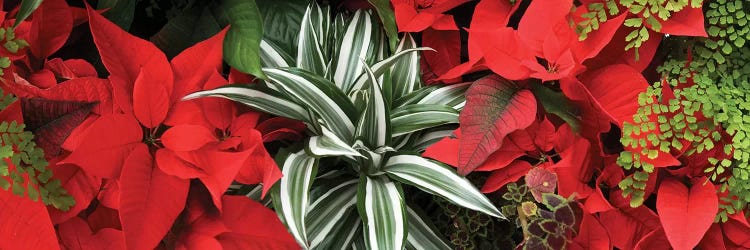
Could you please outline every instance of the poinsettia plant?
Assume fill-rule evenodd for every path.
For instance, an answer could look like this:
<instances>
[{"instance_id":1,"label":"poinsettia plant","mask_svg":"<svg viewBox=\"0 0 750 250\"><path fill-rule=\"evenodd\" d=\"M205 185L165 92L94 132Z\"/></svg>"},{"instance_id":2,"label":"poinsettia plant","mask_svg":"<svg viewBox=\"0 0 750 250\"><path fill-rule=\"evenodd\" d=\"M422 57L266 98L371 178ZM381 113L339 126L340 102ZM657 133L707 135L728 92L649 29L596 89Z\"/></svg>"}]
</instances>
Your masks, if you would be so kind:
<instances>
[{"instance_id":1,"label":"poinsettia plant","mask_svg":"<svg viewBox=\"0 0 750 250\"><path fill-rule=\"evenodd\" d=\"M741 0L487 0L472 1L342 0L327 1L203 0L130 1L19 0L0 3L0 249L327 249L331 248L408 249L750 249L750 124L750 47L750 4Z\"/></svg>"}]
</instances>

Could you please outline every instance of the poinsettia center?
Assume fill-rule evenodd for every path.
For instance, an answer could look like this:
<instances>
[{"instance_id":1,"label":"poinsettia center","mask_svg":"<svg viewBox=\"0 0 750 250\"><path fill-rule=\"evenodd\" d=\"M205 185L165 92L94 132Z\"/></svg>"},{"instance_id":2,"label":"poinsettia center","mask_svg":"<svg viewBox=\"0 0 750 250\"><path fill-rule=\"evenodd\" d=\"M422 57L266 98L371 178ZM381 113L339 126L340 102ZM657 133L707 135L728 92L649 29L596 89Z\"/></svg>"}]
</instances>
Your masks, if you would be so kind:
<instances>
[{"instance_id":1,"label":"poinsettia center","mask_svg":"<svg viewBox=\"0 0 750 250\"><path fill-rule=\"evenodd\" d=\"M143 143L149 146L149 147L158 148L163 148L163 146L160 138L162 133L167 129L162 126L158 126L155 128L148 128L142 127L144 136L143 137Z\"/></svg>"},{"instance_id":2,"label":"poinsettia center","mask_svg":"<svg viewBox=\"0 0 750 250\"><path fill-rule=\"evenodd\" d=\"M549 63L548 62L547 68L547 72L549 73L553 73L553 74L558 72L558 66L557 64Z\"/></svg>"}]
</instances>

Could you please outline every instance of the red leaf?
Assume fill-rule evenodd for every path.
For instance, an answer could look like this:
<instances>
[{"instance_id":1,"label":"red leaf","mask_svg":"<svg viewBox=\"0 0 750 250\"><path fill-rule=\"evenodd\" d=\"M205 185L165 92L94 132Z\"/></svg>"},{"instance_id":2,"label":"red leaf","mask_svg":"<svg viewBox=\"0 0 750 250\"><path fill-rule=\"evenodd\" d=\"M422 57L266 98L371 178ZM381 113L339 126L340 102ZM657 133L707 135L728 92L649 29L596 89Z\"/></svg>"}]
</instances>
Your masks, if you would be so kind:
<instances>
[{"instance_id":1,"label":"red leaf","mask_svg":"<svg viewBox=\"0 0 750 250\"><path fill-rule=\"evenodd\" d=\"M742 247L750 248L750 234L746 233L750 231L750 226L747 219L742 211L741 211L729 216L729 220L722 224L722 228L727 239L736 244Z\"/></svg>"},{"instance_id":2,"label":"red leaf","mask_svg":"<svg viewBox=\"0 0 750 250\"><path fill-rule=\"evenodd\" d=\"M681 36L691 36L706 37L708 36L705 29L704 22L705 19L702 8L696 8L686 7L680 11L671 15L667 21L663 21L661 29L659 32L666 34Z\"/></svg>"},{"instance_id":3,"label":"red leaf","mask_svg":"<svg viewBox=\"0 0 750 250\"><path fill-rule=\"evenodd\" d=\"M717 223L713 223L701 241L698 246L699 249L727 249L725 244L724 237L722 230L721 225Z\"/></svg>"},{"instance_id":4,"label":"red leaf","mask_svg":"<svg viewBox=\"0 0 750 250\"><path fill-rule=\"evenodd\" d=\"M142 69L135 81L133 89L133 110L136 117L146 128L154 128L164 121L170 108L169 98L171 98L173 86L171 70L168 64L155 64ZM169 76L164 77L165 73Z\"/></svg>"},{"instance_id":5,"label":"red leaf","mask_svg":"<svg viewBox=\"0 0 750 250\"><path fill-rule=\"evenodd\" d=\"M184 208L189 186L189 180L185 180L166 174L154 165L153 160L145 145L134 149L125 162L120 180L121 184L120 207L120 218L125 236L127 249L152 249L156 247L172 226L175 220Z\"/></svg>"},{"instance_id":6,"label":"red leaf","mask_svg":"<svg viewBox=\"0 0 750 250\"><path fill-rule=\"evenodd\" d=\"M577 235L572 241L584 247L584 249L612 249L611 244L609 236L606 231L606 230L602 225L597 219L596 217L591 214L584 212L579 231Z\"/></svg>"},{"instance_id":7,"label":"red leaf","mask_svg":"<svg viewBox=\"0 0 750 250\"><path fill-rule=\"evenodd\" d=\"M612 244L619 249L633 249L637 242L653 231L660 228L658 216L651 210L644 206L636 208L630 208L628 200L623 199L625 204L621 204L626 208L612 210L600 213L599 221L606 228L611 240ZM621 196L620 192L612 192L609 197L614 197Z\"/></svg>"},{"instance_id":8,"label":"red leaf","mask_svg":"<svg viewBox=\"0 0 750 250\"><path fill-rule=\"evenodd\" d=\"M60 225L59 224L58 232L60 236L61 245L68 249L94 250L97 249L125 249L125 241L123 233L119 230L108 228L98 230L95 235L83 219L75 217Z\"/></svg>"},{"instance_id":9,"label":"red leaf","mask_svg":"<svg viewBox=\"0 0 750 250\"><path fill-rule=\"evenodd\" d=\"M217 208L222 212L222 206L221 197L231 184L240 169L248 158L251 152L223 152L213 148L209 147L197 151L194 155L196 161L201 163L195 165L202 166L215 166L208 170L208 174L199 178L209 191ZM270 187L274 183L272 183L266 186ZM262 147L259 139L258 143ZM255 166L259 168L264 166ZM214 167L219 165L222 167ZM258 140L260 137L258 133Z\"/></svg>"},{"instance_id":10,"label":"red leaf","mask_svg":"<svg viewBox=\"0 0 750 250\"><path fill-rule=\"evenodd\" d=\"M89 174L105 178L116 178L120 173L126 158L134 148L141 145L142 134L141 127L132 115L113 114L101 117L90 126L87 133L77 148L60 163L69 163L77 165ZM112 128L117 128L117 132L113 133Z\"/></svg>"},{"instance_id":11,"label":"red leaf","mask_svg":"<svg viewBox=\"0 0 750 250\"><path fill-rule=\"evenodd\" d=\"M46 0L34 11L31 22L31 30L29 40L30 48L35 57L39 59L47 58L64 45L73 28L73 17L65 0Z\"/></svg>"},{"instance_id":12,"label":"red leaf","mask_svg":"<svg viewBox=\"0 0 750 250\"><path fill-rule=\"evenodd\" d=\"M164 53L153 44L130 34L95 11L88 6L89 24L93 38L103 63L109 72L113 87L115 101L120 108L127 112L131 111L133 104L133 87L141 71L155 71L147 73L149 84L169 84L167 93L172 93L172 75L171 68ZM165 102L168 102L170 96L167 96ZM157 91L164 91L158 88Z\"/></svg>"},{"instance_id":13,"label":"red leaf","mask_svg":"<svg viewBox=\"0 0 750 250\"><path fill-rule=\"evenodd\" d=\"M244 164L235 177L237 182L248 184L263 183L263 188L262 195L263 197L276 181L277 181L282 177L282 173L274 160L267 151L261 141L259 141L261 135L256 131L252 129L253 133L248 136L249 138L243 143L252 144L247 146L251 152Z\"/></svg>"},{"instance_id":14,"label":"red leaf","mask_svg":"<svg viewBox=\"0 0 750 250\"><path fill-rule=\"evenodd\" d=\"M534 56L525 43L521 41L516 31L509 27L504 27L489 31L469 31L473 38L476 38L478 47L482 50L487 67L497 74L511 80L527 79L531 73L530 69L522 65L522 61L535 61Z\"/></svg>"},{"instance_id":15,"label":"red leaf","mask_svg":"<svg viewBox=\"0 0 750 250\"><path fill-rule=\"evenodd\" d=\"M31 98L35 97L58 101L85 102L97 102L101 103L94 109L94 112L99 114L111 112L112 108L112 88L107 80L91 77L77 78L62 82L51 88L47 89L41 89L32 85L22 78L16 77L14 82L8 83L8 86L14 94L20 97Z\"/></svg>"},{"instance_id":16,"label":"red leaf","mask_svg":"<svg viewBox=\"0 0 750 250\"><path fill-rule=\"evenodd\" d=\"M26 197L17 196L8 191L0 189L0 249L59 249L53 225L47 213L46 207L40 202L35 202Z\"/></svg>"},{"instance_id":17,"label":"red leaf","mask_svg":"<svg viewBox=\"0 0 750 250\"><path fill-rule=\"evenodd\" d=\"M436 51L427 51L423 53L426 62L435 75L442 75L452 68L460 64L460 56L461 48L460 34L458 30L442 30L426 29L422 34L422 46L432 48Z\"/></svg>"},{"instance_id":18,"label":"red leaf","mask_svg":"<svg viewBox=\"0 0 750 250\"><path fill-rule=\"evenodd\" d=\"M439 141L427 147L425 151L422 156L430 158L444 163L454 167L458 166L458 150L460 141L459 137L461 133L461 129L459 128L454 131L452 136L445 137Z\"/></svg>"},{"instance_id":19,"label":"red leaf","mask_svg":"<svg viewBox=\"0 0 750 250\"><path fill-rule=\"evenodd\" d=\"M227 30L225 29L208 39L200 42L186 49L172 59L171 63L174 73L174 78L175 84L174 89L174 93L171 97L171 103L176 103L186 95L199 90L211 75L218 71L221 72L222 60L222 42Z\"/></svg>"},{"instance_id":20,"label":"red leaf","mask_svg":"<svg viewBox=\"0 0 750 250\"><path fill-rule=\"evenodd\" d=\"M273 117L262 122L255 127L256 130L260 131L263 136L263 142L270 142L280 140L291 140L293 141L301 139L304 134L306 127L302 122L282 117Z\"/></svg>"},{"instance_id":21,"label":"red leaf","mask_svg":"<svg viewBox=\"0 0 750 250\"><path fill-rule=\"evenodd\" d=\"M181 158L173 151L169 149L159 149L156 153L155 158L158 166L161 170L170 175L178 177L184 179L189 179L201 177L207 175L206 170L194 165L194 164L186 161Z\"/></svg>"},{"instance_id":22,"label":"red leaf","mask_svg":"<svg viewBox=\"0 0 750 250\"><path fill-rule=\"evenodd\" d=\"M581 77L581 81L585 89L577 90L590 96L594 100L593 104L604 114L621 127L623 122L631 118L636 113L638 106L638 94L646 90L649 85L643 75L630 66L622 64L608 66L592 72L588 73ZM573 94L570 89L563 86L563 91L570 99L581 100L587 97L581 94ZM572 88L581 88L572 86Z\"/></svg>"},{"instance_id":23,"label":"red leaf","mask_svg":"<svg viewBox=\"0 0 750 250\"><path fill-rule=\"evenodd\" d=\"M286 228L280 221L275 213L261 204L246 197L242 196L224 196L221 198L225 208L221 216L221 220L231 232L222 234L217 237L225 249L298 249L299 245L295 241L288 232Z\"/></svg>"},{"instance_id":24,"label":"red leaf","mask_svg":"<svg viewBox=\"0 0 750 250\"><path fill-rule=\"evenodd\" d=\"M541 57L542 53L543 43L547 35L552 33L555 25L562 21L569 13L573 4L573 0L559 0L557 1L532 1L523 16L518 25L518 33L520 38L526 47L533 51L536 55Z\"/></svg>"},{"instance_id":25,"label":"red leaf","mask_svg":"<svg viewBox=\"0 0 750 250\"><path fill-rule=\"evenodd\" d=\"M208 111L203 113L207 121L220 130L226 130L230 125L234 117L237 117L237 107L235 102L223 98L211 97L199 99L200 103L202 104L203 110ZM203 87L203 89L214 89L227 84L227 80L222 77L217 71L213 71Z\"/></svg>"},{"instance_id":26,"label":"red leaf","mask_svg":"<svg viewBox=\"0 0 750 250\"><path fill-rule=\"evenodd\" d=\"M506 167L500 169L495 171L490 175L481 189L481 192L486 193L490 193L496 191L511 182L515 182L523 176L532 168L531 164L525 161L520 160L516 160Z\"/></svg>"},{"instance_id":27,"label":"red leaf","mask_svg":"<svg viewBox=\"0 0 750 250\"><path fill-rule=\"evenodd\" d=\"M668 242L663 229L659 229L651 232L647 234L641 239L638 242L633 249L637 250L666 249L670 249L670 246Z\"/></svg>"},{"instance_id":28,"label":"red leaf","mask_svg":"<svg viewBox=\"0 0 750 250\"><path fill-rule=\"evenodd\" d=\"M217 142L218 140L213 132L209 129L203 126L195 125L178 125L168 129L161 137L162 143L167 148L176 151L187 151L196 150L211 142Z\"/></svg>"},{"instance_id":29,"label":"red leaf","mask_svg":"<svg viewBox=\"0 0 750 250\"><path fill-rule=\"evenodd\" d=\"M571 141L572 145L565 149L557 148L562 159L553 166L555 172L558 176L558 194L566 197L576 193L576 198L584 198L589 196L593 190L588 184L592 176L593 172L590 150L590 145L589 141L580 137L577 137Z\"/></svg>"},{"instance_id":30,"label":"red leaf","mask_svg":"<svg viewBox=\"0 0 750 250\"><path fill-rule=\"evenodd\" d=\"M119 199L120 195L120 189L118 181L115 179L108 179L105 180L97 197L101 205L114 209L119 209L120 205Z\"/></svg>"},{"instance_id":31,"label":"red leaf","mask_svg":"<svg viewBox=\"0 0 750 250\"><path fill-rule=\"evenodd\" d=\"M89 225L94 232L101 230L105 228L110 228L118 230L122 230L122 226L119 219L119 214L118 210L112 209L105 206L99 205L92 213L88 215L87 219ZM119 195L117 198L119 199Z\"/></svg>"},{"instance_id":32,"label":"red leaf","mask_svg":"<svg viewBox=\"0 0 750 250\"><path fill-rule=\"evenodd\" d=\"M513 131L526 128L534 121L537 110L535 98L529 90L519 88L515 83L495 75L492 75L475 81L466 93L466 106L460 114L459 120L462 126L462 135L459 150L459 163L458 172L464 176L481 165L491 154L499 149L505 136Z\"/></svg>"},{"instance_id":33,"label":"red leaf","mask_svg":"<svg viewBox=\"0 0 750 250\"><path fill-rule=\"evenodd\" d=\"M48 207L48 209L51 219L54 224L59 224L75 216L88 207L90 203L97 195L102 182L101 178L92 176L86 173L81 169L73 165L59 165L54 168L54 178L61 181L61 186L75 199L75 205L71 207L68 211L64 211L58 210L52 207Z\"/></svg>"},{"instance_id":34,"label":"red leaf","mask_svg":"<svg viewBox=\"0 0 750 250\"><path fill-rule=\"evenodd\" d=\"M660 220L669 241L676 250L687 249L691 249L697 245L711 225L718 211L718 198L714 187L710 182L705 184L705 179L695 179L690 189L676 179L666 179L661 183L658 191L656 205Z\"/></svg>"},{"instance_id":35,"label":"red leaf","mask_svg":"<svg viewBox=\"0 0 750 250\"><path fill-rule=\"evenodd\" d=\"M68 80L83 77L97 77L98 74L95 69L91 64L84 60L80 59L69 59L64 61L59 58L54 58L45 62L44 69L50 70L54 73L56 78L59 78Z\"/></svg>"}]
</instances>

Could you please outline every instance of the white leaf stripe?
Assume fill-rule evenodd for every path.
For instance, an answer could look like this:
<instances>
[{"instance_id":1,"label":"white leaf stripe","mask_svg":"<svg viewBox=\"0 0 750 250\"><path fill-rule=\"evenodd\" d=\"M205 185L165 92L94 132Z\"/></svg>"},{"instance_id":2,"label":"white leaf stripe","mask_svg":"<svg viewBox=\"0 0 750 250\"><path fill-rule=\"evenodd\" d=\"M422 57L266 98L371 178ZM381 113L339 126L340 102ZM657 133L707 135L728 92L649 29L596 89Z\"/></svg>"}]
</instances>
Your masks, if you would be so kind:
<instances>
[{"instance_id":1,"label":"white leaf stripe","mask_svg":"<svg viewBox=\"0 0 750 250\"><path fill-rule=\"evenodd\" d=\"M359 76L363 71L359 58L367 58L368 51L372 42L372 37L373 21L370 13L363 10L358 10L348 25L341 41L338 57L336 58L335 71L333 77L334 81L339 88L343 90L348 90L357 76Z\"/></svg>"},{"instance_id":2,"label":"white leaf stripe","mask_svg":"<svg viewBox=\"0 0 750 250\"><path fill-rule=\"evenodd\" d=\"M453 136L454 128L451 127L450 129L440 129L421 134L418 138L414 140L411 144L414 150L421 151L425 149L429 146L446 137Z\"/></svg>"},{"instance_id":3,"label":"white leaf stripe","mask_svg":"<svg viewBox=\"0 0 750 250\"><path fill-rule=\"evenodd\" d=\"M365 237L365 242L369 249L399 250L403 248L407 231L405 207L401 192L398 186L387 178L383 176L377 176L373 177L365 176L360 184L360 189L357 196L365 196L358 202L358 206L363 206L359 209L364 211Z\"/></svg>"},{"instance_id":4,"label":"white leaf stripe","mask_svg":"<svg viewBox=\"0 0 750 250\"><path fill-rule=\"evenodd\" d=\"M416 104L396 108L391 115L391 123L393 135L394 137L433 127L451 123L458 123L459 112L451 107L440 105Z\"/></svg>"},{"instance_id":5,"label":"white leaf stripe","mask_svg":"<svg viewBox=\"0 0 750 250\"><path fill-rule=\"evenodd\" d=\"M458 109L462 108L465 101L465 93L471 84L471 82L464 82L466 83L461 83L449 85L444 86L432 91L427 95L417 102L417 104L433 104L446 105Z\"/></svg>"},{"instance_id":6,"label":"white leaf stripe","mask_svg":"<svg viewBox=\"0 0 750 250\"><path fill-rule=\"evenodd\" d=\"M390 142L390 121L389 110L386 105L382 91L372 71L363 63L365 71L369 78L368 84L369 88L369 99L364 112L360 118L357 129L357 136L363 140L369 148L377 148L386 145Z\"/></svg>"},{"instance_id":7,"label":"white leaf stripe","mask_svg":"<svg viewBox=\"0 0 750 250\"><path fill-rule=\"evenodd\" d=\"M309 116L307 110L296 103L281 97L281 94L277 93L269 89L265 89L261 90L258 86L252 85L229 85L210 90L197 92L184 97L183 100L187 100L204 97L218 97L227 99L242 103L249 106L264 112L297 120L309 122Z\"/></svg>"},{"instance_id":8,"label":"white leaf stripe","mask_svg":"<svg viewBox=\"0 0 750 250\"><path fill-rule=\"evenodd\" d=\"M437 230L428 223L425 218L424 218L409 206L407 206L408 226L408 230L407 243L414 249L421 250L425 249L436 250L448 250L452 249L449 245L445 243L441 237L436 234Z\"/></svg>"},{"instance_id":9,"label":"white leaf stripe","mask_svg":"<svg viewBox=\"0 0 750 250\"><path fill-rule=\"evenodd\" d=\"M393 93L395 98L399 98L421 87L421 77L419 55L418 53L410 53L404 57L397 60L395 64L391 66L392 78L395 83ZM411 33L405 33L396 50L400 52L408 49L412 49L417 47L416 43L410 34Z\"/></svg>"},{"instance_id":10,"label":"white leaf stripe","mask_svg":"<svg viewBox=\"0 0 750 250\"><path fill-rule=\"evenodd\" d=\"M309 230L310 236L310 247L314 248L323 241L325 237L329 237L332 230L349 211L353 208L356 203L357 184L358 180L354 179L343 183L330 189L322 195L310 206L306 224Z\"/></svg>"},{"instance_id":11,"label":"white leaf stripe","mask_svg":"<svg viewBox=\"0 0 750 250\"><path fill-rule=\"evenodd\" d=\"M289 63L291 60L290 56L284 51L277 46L272 43L265 40L261 40L260 47L260 52L261 62L264 67L289 67Z\"/></svg>"},{"instance_id":12,"label":"white leaf stripe","mask_svg":"<svg viewBox=\"0 0 750 250\"><path fill-rule=\"evenodd\" d=\"M354 149L339 138L329 130L325 127L321 127L322 135L314 136L309 139L308 148L309 152L313 155L318 156L341 156L345 155L358 156L363 156Z\"/></svg>"},{"instance_id":13,"label":"white leaf stripe","mask_svg":"<svg viewBox=\"0 0 750 250\"><path fill-rule=\"evenodd\" d=\"M320 46L320 35L315 31L316 24L314 24L311 15L317 15L317 17L321 17L320 8L316 5L308 6L301 22L299 38L298 39L298 47L296 65L298 67L320 75L324 74L326 70L325 68L327 64Z\"/></svg>"},{"instance_id":14,"label":"white leaf stripe","mask_svg":"<svg viewBox=\"0 0 750 250\"><path fill-rule=\"evenodd\" d=\"M354 125L352 120L356 115L356 110L350 100L338 89L327 80L299 69L292 68L274 69L267 68L263 70L267 76L286 92L317 113L320 117L331 130L335 134L344 141L352 141L354 132Z\"/></svg>"},{"instance_id":15,"label":"white leaf stripe","mask_svg":"<svg viewBox=\"0 0 750 250\"><path fill-rule=\"evenodd\" d=\"M423 47L418 48L410 49L398 52L391 56L372 65L371 68L375 76L381 76L395 63L402 57L411 53L415 53L419 51L432 50L431 48ZM365 84L368 79L367 75L363 74L356 78L356 81L349 91L348 89L347 93L351 93L362 89L366 86ZM394 82L394 86L402 83Z\"/></svg>"},{"instance_id":16,"label":"white leaf stripe","mask_svg":"<svg viewBox=\"0 0 750 250\"><path fill-rule=\"evenodd\" d=\"M383 169L390 176L417 187L427 192L444 197L449 201L461 206L474 210L482 212L495 217L505 218L489 200L466 179L458 175L451 169L439 163L431 161L419 156L413 155L396 155L389 158Z\"/></svg>"},{"instance_id":17,"label":"white leaf stripe","mask_svg":"<svg viewBox=\"0 0 750 250\"><path fill-rule=\"evenodd\" d=\"M306 155L304 151L291 154L285 159L282 168L282 177L280 181L280 201L281 207L279 209L292 235L303 247L308 248L307 232L305 225L309 202L309 188L315 176L317 168L317 160Z\"/></svg>"}]
</instances>

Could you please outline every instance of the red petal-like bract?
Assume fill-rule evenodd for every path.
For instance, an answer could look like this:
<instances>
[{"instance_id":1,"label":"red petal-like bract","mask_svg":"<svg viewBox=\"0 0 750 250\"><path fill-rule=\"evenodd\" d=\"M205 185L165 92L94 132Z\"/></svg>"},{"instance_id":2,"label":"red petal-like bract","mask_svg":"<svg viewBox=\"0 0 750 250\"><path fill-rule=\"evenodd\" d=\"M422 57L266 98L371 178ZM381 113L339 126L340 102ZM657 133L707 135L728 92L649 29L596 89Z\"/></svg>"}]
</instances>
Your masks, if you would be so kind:
<instances>
[{"instance_id":1,"label":"red petal-like bract","mask_svg":"<svg viewBox=\"0 0 750 250\"><path fill-rule=\"evenodd\" d=\"M73 17L65 0L44 0L33 13L31 24L31 29L29 41L31 51L37 58L42 59L47 58L64 45L72 30L73 26Z\"/></svg>"},{"instance_id":2,"label":"red petal-like bract","mask_svg":"<svg viewBox=\"0 0 750 250\"><path fill-rule=\"evenodd\" d=\"M702 8L692 8L688 6L678 12L671 15L667 21L663 21L661 29L659 32L672 35L681 36L693 36L706 37L708 36L705 29L704 22L705 19Z\"/></svg>"},{"instance_id":3,"label":"red petal-like bract","mask_svg":"<svg viewBox=\"0 0 750 250\"><path fill-rule=\"evenodd\" d=\"M44 150L46 159L58 156L61 152L61 146L73 130L83 122L89 114L93 106L93 103L86 103L62 101L54 101L38 98L27 99L21 97L21 103L26 129L33 132L35 136L34 139L38 146Z\"/></svg>"},{"instance_id":4,"label":"red petal-like bract","mask_svg":"<svg viewBox=\"0 0 750 250\"><path fill-rule=\"evenodd\" d=\"M128 157L124 164L120 181L121 186L120 205L120 218L125 236L126 245L128 249L152 249L156 247L172 226L175 220L184 208L190 181L166 174L155 166L153 159L145 145L139 145Z\"/></svg>"},{"instance_id":5,"label":"red petal-like bract","mask_svg":"<svg viewBox=\"0 0 750 250\"><path fill-rule=\"evenodd\" d=\"M216 142L218 139L211 130L203 126L197 125L177 125L167 130L161 137L163 145L167 148L176 151L187 151L196 150L211 142Z\"/></svg>"},{"instance_id":6,"label":"red petal-like bract","mask_svg":"<svg viewBox=\"0 0 750 250\"><path fill-rule=\"evenodd\" d=\"M657 195L656 206L660 220L669 241L674 249L678 250L693 249L700 241L713 222L718 210L718 199L715 187L710 182L708 183L703 179L695 179L689 188L679 181L675 179L667 179L661 182Z\"/></svg>"},{"instance_id":7,"label":"red petal-like bract","mask_svg":"<svg viewBox=\"0 0 750 250\"><path fill-rule=\"evenodd\" d=\"M595 216L584 211L579 231L577 235L573 240L574 244L572 249L610 249L611 245L610 238L605 229Z\"/></svg>"},{"instance_id":8,"label":"red petal-like bract","mask_svg":"<svg viewBox=\"0 0 750 250\"><path fill-rule=\"evenodd\" d=\"M119 176L124 162L133 149L137 146L145 145L141 143L143 133L140 126L136 120L132 115L118 114L114 114L101 117L90 126L80 144L62 163L71 163L77 165L90 174L104 178L115 178ZM112 128L117 128L117 132L113 133Z\"/></svg>"},{"instance_id":9,"label":"red petal-like bract","mask_svg":"<svg viewBox=\"0 0 750 250\"><path fill-rule=\"evenodd\" d=\"M60 237L61 245L66 249L94 250L99 249L125 249L124 234L119 230L108 228L104 228L98 231L94 234L87 223L82 219L78 217L75 217L60 225L59 224L58 232Z\"/></svg>"},{"instance_id":10,"label":"red petal-like bract","mask_svg":"<svg viewBox=\"0 0 750 250\"><path fill-rule=\"evenodd\" d=\"M59 224L75 216L88 207L91 201L96 198L102 183L101 178L89 175L77 166L71 165L59 165L54 168L54 179L60 180L62 187L75 199L75 205L66 211L58 210L52 207L48 207L49 212L51 219L54 224Z\"/></svg>"},{"instance_id":11,"label":"red petal-like bract","mask_svg":"<svg viewBox=\"0 0 750 250\"><path fill-rule=\"evenodd\" d=\"M162 86L154 90L160 92L166 90L168 94L163 102L168 103L173 88L173 75L165 54L150 42L131 35L89 7L88 9L89 23L93 38L103 63L109 72L113 87L115 101L120 108L127 112L132 111L134 103L134 85L141 71L147 71L143 84L150 86ZM135 115L148 127L153 127L153 122L159 119L145 119L143 111ZM165 107L152 107L157 110ZM142 92L139 96L146 95ZM148 91L148 88L141 91ZM144 109L149 107L140 107Z\"/></svg>"},{"instance_id":12,"label":"red petal-like bract","mask_svg":"<svg viewBox=\"0 0 750 250\"><path fill-rule=\"evenodd\" d=\"M242 196L223 196L222 203L225 208L221 216L221 220L231 232L222 234L217 237L225 249L299 249L299 245L294 240L280 221L275 213L261 204L246 197Z\"/></svg>"},{"instance_id":13,"label":"red petal-like bract","mask_svg":"<svg viewBox=\"0 0 750 250\"><path fill-rule=\"evenodd\" d=\"M133 88L133 110L136 117L146 128L154 128L164 121L170 108L169 103L169 99L172 94L173 85L170 65L158 63L152 66L148 66L142 70L136 79ZM170 77L162 77L163 74L168 74Z\"/></svg>"},{"instance_id":14,"label":"red petal-like bract","mask_svg":"<svg viewBox=\"0 0 750 250\"><path fill-rule=\"evenodd\" d=\"M459 119L461 124L462 136L460 140L458 173L465 175L477 168L494 152L500 148L502 142L506 135L516 130L526 128L534 122L537 109L537 103L532 93L528 90L520 88L514 83L496 75L492 75L475 81L466 93L466 106L460 114Z\"/></svg>"},{"instance_id":15,"label":"red petal-like bract","mask_svg":"<svg viewBox=\"0 0 750 250\"><path fill-rule=\"evenodd\" d=\"M516 160L505 167L494 171L488 178L481 189L481 192L486 193L490 193L498 190L507 184L516 181L525 175L528 171L532 169L531 164L525 161L520 160Z\"/></svg>"},{"instance_id":16,"label":"red petal-like bract","mask_svg":"<svg viewBox=\"0 0 750 250\"><path fill-rule=\"evenodd\" d=\"M18 196L11 193L10 190L4 190L0 189L0 249L59 249L54 228L47 213L47 210L43 203L33 201L26 197Z\"/></svg>"}]
</instances>

